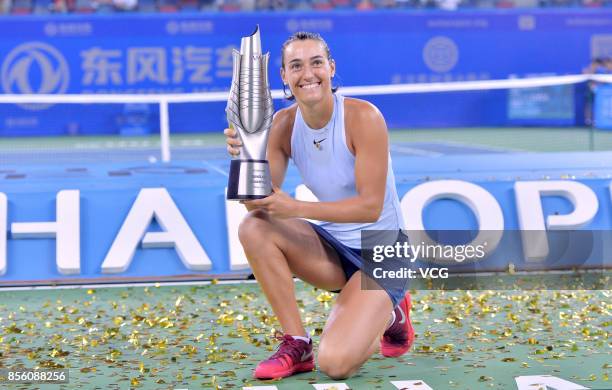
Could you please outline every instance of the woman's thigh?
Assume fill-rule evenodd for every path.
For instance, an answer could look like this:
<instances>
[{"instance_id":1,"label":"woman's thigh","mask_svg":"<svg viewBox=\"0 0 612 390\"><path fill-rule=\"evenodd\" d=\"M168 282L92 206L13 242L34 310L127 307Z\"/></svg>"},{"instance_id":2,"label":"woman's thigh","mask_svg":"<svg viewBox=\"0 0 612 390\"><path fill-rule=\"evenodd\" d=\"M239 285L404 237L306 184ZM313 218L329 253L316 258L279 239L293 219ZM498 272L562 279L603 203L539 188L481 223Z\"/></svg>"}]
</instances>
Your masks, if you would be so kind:
<instances>
[{"instance_id":1,"label":"woman's thigh","mask_svg":"<svg viewBox=\"0 0 612 390\"><path fill-rule=\"evenodd\" d=\"M246 236L253 241L246 247L264 248L268 245L272 245L280 250L293 274L302 280L316 287L329 290L340 290L346 283L346 278L341 264L336 252L330 245L323 241L307 221L300 219L281 219L273 218L263 211L252 211L247 216L241 228L242 230L245 225L251 225L252 232ZM250 251L245 247L248 257Z\"/></svg>"}]
</instances>

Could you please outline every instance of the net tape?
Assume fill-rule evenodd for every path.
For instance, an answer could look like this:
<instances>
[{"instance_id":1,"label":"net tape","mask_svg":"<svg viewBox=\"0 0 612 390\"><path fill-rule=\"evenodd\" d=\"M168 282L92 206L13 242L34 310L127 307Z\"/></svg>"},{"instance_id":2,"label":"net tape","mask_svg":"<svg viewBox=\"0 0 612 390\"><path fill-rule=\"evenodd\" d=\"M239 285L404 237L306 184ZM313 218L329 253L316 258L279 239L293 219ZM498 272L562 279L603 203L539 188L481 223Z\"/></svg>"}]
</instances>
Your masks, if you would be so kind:
<instances>
[{"instance_id":1,"label":"net tape","mask_svg":"<svg viewBox=\"0 0 612 390\"><path fill-rule=\"evenodd\" d=\"M366 86L342 86L342 94L347 96L376 95L454 91L465 91L499 89L530 88L574 84L590 81L606 83L612 83L612 75L566 75L562 76L535 77L531 78L516 78L496 80L487 80L429 83L376 85ZM71 104L108 103L181 103L204 102L217 102L228 101L228 91L210 92L171 94L0 94L0 103L16 104L31 103L64 103ZM281 100L284 96L282 90L272 90L272 98Z\"/></svg>"}]
</instances>

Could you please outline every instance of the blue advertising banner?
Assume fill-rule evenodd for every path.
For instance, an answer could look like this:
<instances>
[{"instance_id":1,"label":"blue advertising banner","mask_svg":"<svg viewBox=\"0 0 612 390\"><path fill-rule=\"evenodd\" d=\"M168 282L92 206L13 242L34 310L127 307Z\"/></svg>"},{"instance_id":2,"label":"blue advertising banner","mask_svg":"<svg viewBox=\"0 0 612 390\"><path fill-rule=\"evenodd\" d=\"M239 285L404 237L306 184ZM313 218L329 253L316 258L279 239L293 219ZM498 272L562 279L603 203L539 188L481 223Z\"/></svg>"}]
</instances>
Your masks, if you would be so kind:
<instances>
[{"instance_id":1,"label":"blue advertising banner","mask_svg":"<svg viewBox=\"0 0 612 390\"><path fill-rule=\"evenodd\" d=\"M198 162L181 164L161 164L148 166L110 165L90 165L85 169L17 168L0 181L0 284L31 284L205 279L210 278L244 277L249 274L247 262L237 237L238 225L246 212L244 206L236 202L226 202L223 189L228 179L218 172L192 169ZM498 246L495 237L489 239L490 256L464 266L470 272L507 270L510 263L518 270L600 269L612 266L612 238L611 187L608 162L612 160L611 152L594 153L485 155L469 160L459 156L423 157L404 158L394 169L399 178L398 191L407 231L468 231L501 233ZM577 236L583 244L580 253L568 252L562 242L563 230L585 232ZM299 193L300 178L292 166L283 189L289 193ZM541 247L547 236L551 243ZM418 244L421 240L411 237L412 243ZM501 240L503 233L511 234Z\"/></svg>"},{"instance_id":2,"label":"blue advertising banner","mask_svg":"<svg viewBox=\"0 0 612 390\"><path fill-rule=\"evenodd\" d=\"M449 14L445 12L385 12L197 14L164 15L160 14L0 17L0 31L12 31L0 37L0 76L2 93L172 93L227 90L231 79L231 52L239 43L240 37L251 33L256 23L261 26L264 50L271 51L270 76L272 88L280 88L280 46L289 35L299 30L319 31L328 42L337 63L338 83L349 86L400 83L421 83L580 73L592 58L612 54L612 10L585 10L473 11ZM571 109L572 88L550 92L551 105L541 104L535 111L513 103L508 91L412 95L371 98L383 110L391 127L432 126L507 125L514 121L542 119L550 123L575 124L575 116ZM0 135L61 134L111 134L119 132L134 108L123 105L84 105L78 109L64 105L0 105ZM183 104L171 106L171 127L174 132L217 131L224 126L224 103L214 104ZM144 114L151 131L157 131L156 107L152 107ZM565 108L560 113L556 103Z\"/></svg>"}]
</instances>

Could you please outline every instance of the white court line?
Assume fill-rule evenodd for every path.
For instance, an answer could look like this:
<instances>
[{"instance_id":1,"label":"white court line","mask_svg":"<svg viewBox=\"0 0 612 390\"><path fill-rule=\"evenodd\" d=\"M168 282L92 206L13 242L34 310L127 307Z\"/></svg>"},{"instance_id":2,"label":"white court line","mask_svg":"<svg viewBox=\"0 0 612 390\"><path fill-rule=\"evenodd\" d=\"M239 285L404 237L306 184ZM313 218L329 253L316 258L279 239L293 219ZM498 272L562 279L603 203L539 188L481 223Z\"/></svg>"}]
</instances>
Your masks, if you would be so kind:
<instances>
[{"instance_id":1,"label":"white court line","mask_svg":"<svg viewBox=\"0 0 612 390\"><path fill-rule=\"evenodd\" d=\"M73 289L108 288L142 287L169 286L188 286L192 285L197 286L209 285L213 282L209 280L203 280L201 281L154 282L113 283L95 283L80 285L51 285L29 286L0 286L0 292L11 291L38 290ZM594 269L592 270L580 270L582 271L568 270L532 271L517 271L511 275L505 271L495 272L478 272L458 274L453 275L453 277L497 276L502 276L506 275L511 276L540 275L538 274L549 275L572 275L595 274L603 271ZM222 285L243 284L256 284L257 280L232 279L216 281L216 284ZM302 281L299 279L294 277L294 281Z\"/></svg>"},{"instance_id":2,"label":"white court line","mask_svg":"<svg viewBox=\"0 0 612 390\"><path fill-rule=\"evenodd\" d=\"M201 161L208 167L213 170L221 174L226 177L230 176L229 175L228 172L227 172L220 168L216 166L205 160Z\"/></svg>"},{"instance_id":3,"label":"white court line","mask_svg":"<svg viewBox=\"0 0 612 390\"><path fill-rule=\"evenodd\" d=\"M461 148L468 148L486 150L496 151L503 152L530 152L527 150L516 148L508 148L496 146L491 146L483 144L468 144L457 141L449 141L435 142L436 144L445 145L453 147L453 146Z\"/></svg>"},{"instance_id":4,"label":"white court line","mask_svg":"<svg viewBox=\"0 0 612 390\"><path fill-rule=\"evenodd\" d=\"M434 157L438 157L444 155L443 153L435 152L422 149L414 148L406 146L392 145L391 144L390 150L393 152L400 152L409 153L420 156Z\"/></svg>"},{"instance_id":5,"label":"white court line","mask_svg":"<svg viewBox=\"0 0 612 390\"><path fill-rule=\"evenodd\" d=\"M78 285L29 286L9 287L4 287L0 286L0 292L11 291L36 290L77 289L111 288L140 287L144 287L189 286L191 285L200 286L213 284L212 281L184 281L182 282L150 282L118 283L105 283ZM257 280L235 280L225 280L217 281L215 284L223 285L240 284L256 284Z\"/></svg>"}]
</instances>

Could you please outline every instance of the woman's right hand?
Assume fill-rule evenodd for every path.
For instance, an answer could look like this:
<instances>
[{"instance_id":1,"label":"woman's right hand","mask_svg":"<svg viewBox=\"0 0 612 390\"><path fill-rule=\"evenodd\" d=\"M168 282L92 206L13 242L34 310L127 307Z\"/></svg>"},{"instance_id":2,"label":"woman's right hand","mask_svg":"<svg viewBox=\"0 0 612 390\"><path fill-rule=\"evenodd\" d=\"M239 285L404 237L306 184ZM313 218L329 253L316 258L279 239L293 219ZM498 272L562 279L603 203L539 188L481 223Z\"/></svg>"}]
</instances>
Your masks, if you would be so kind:
<instances>
[{"instance_id":1,"label":"woman's right hand","mask_svg":"<svg viewBox=\"0 0 612 390\"><path fill-rule=\"evenodd\" d=\"M224 133L226 137L227 150L229 154L233 156L237 156L241 153L239 147L243 145L238 137L238 133L235 129L231 128L224 129Z\"/></svg>"}]
</instances>

